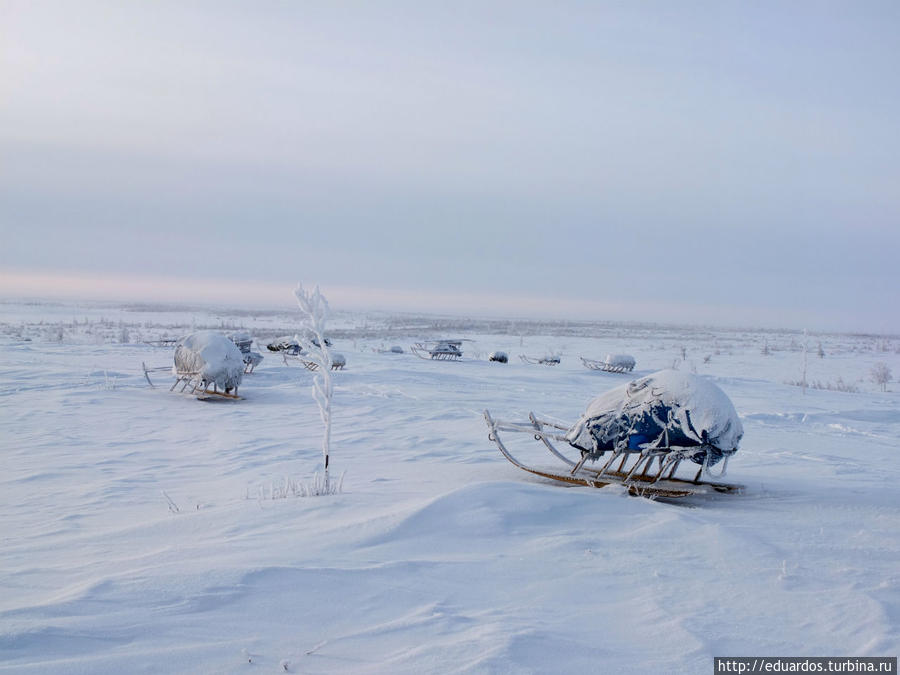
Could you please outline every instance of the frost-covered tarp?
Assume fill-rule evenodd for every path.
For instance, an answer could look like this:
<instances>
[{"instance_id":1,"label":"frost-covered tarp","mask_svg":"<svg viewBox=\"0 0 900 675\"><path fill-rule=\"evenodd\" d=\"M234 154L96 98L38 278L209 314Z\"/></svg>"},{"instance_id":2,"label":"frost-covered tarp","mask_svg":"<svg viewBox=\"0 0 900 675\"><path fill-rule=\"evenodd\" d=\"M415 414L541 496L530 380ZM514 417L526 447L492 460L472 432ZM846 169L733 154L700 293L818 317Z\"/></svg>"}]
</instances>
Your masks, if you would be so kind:
<instances>
[{"instance_id":1,"label":"frost-covered tarp","mask_svg":"<svg viewBox=\"0 0 900 675\"><path fill-rule=\"evenodd\" d=\"M731 401L719 387L702 377L673 370L663 370L611 390L593 399L580 419L565 436L571 445L593 456L599 456L603 451L628 448L635 451L650 447L704 448L706 452L699 452L691 458L696 462L712 465L735 452L743 434L743 428Z\"/></svg>"},{"instance_id":2,"label":"frost-covered tarp","mask_svg":"<svg viewBox=\"0 0 900 675\"><path fill-rule=\"evenodd\" d=\"M223 334L213 331L200 331L181 339L176 346L174 358L175 362L174 370L176 375L194 373L208 385L214 384L225 391L233 390L240 384L244 369L243 355L238 347Z\"/></svg>"}]
</instances>

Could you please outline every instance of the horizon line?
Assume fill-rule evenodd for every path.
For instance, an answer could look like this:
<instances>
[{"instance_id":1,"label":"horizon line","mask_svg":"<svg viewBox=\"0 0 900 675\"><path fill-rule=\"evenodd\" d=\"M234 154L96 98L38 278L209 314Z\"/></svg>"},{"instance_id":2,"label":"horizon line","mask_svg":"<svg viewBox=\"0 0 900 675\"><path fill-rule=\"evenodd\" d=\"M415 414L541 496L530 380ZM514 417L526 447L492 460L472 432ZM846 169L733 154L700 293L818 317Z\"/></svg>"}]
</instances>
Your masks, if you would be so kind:
<instances>
[{"instance_id":1,"label":"horizon line","mask_svg":"<svg viewBox=\"0 0 900 675\"><path fill-rule=\"evenodd\" d=\"M647 302L628 303L545 296L462 291L456 292L351 286L303 283L307 287L319 285L332 307L338 306L340 311L357 312L366 311L403 313L460 318L510 320L542 320L739 330L798 332L888 337L900 337L897 333L860 327L826 326L817 321L780 326L768 315L774 313L771 309L666 304L662 306ZM247 311L252 309L288 311L294 307L293 283L256 280L237 281L229 279L145 276L75 272L70 273L24 270L0 270L0 298L12 301L131 303L154 303L185 307L192 304L208 309L217 308ZM737 312L742 320L726 317ZM748 321L746 317L756 315L756 321Z\"/></svg>"}]
</instances>

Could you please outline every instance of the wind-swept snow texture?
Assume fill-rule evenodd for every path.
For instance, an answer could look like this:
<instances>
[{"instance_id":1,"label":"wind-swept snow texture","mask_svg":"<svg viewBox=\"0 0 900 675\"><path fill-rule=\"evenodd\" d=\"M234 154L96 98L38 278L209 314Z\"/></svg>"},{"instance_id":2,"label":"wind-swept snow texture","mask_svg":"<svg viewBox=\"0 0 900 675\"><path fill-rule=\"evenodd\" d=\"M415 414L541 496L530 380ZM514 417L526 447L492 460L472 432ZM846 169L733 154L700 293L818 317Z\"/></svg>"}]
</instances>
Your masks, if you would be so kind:
<instances>
[{"instance_id":1,"label":"wind-swept snow texture","mask_svg":"<svg viewBox=\"0 0 900 675\"><path fill-rule=\"evenodd\" d=\"M234 673L294 673L711 673L715 655L897 655L900 647L900 384L889 382L886 393L866 378L874 362L900 373L900 339L818 334L827 357L807 359L809 380L852 383L860 393L808 389L784 384L800 377L799 334L602 324L486 322L368 314L333 316L329 334L353 367L335 374L332 462L347 471L342 495L272 500L294 481L309 482L321 464L321 420L308 392L314 374L268 358L241 384L241 405L182 397L147 386L139 365L170 358L171 350L141 342L205 329L246 330L263 343L297 331L297 309L287 300L283 313L233 313L145 306L0 304L0 674ZM488 439L481 411L523 420L531 410L571 426L592 396L621 385L622 375L584 369L577 355L618 351L624 343L637 359L639 378L673 365L717 384L733 402L746 433L729 464L729 479L747 486L746 494L675 502L629 497L618 486L599 489L551 485L510 465ZM469 339L471 360L451 363L377 352L378 347L440 339L450 332ZM494 351L563 354L556 369L486 361ZM531 465L557 462L528 434L515 434L512 450ZM132 342L119 341L124 326Z\"/></svg>"},{"instance_id":2,"label":"wind-swept snow texture","mask_svg":"<svg viewBox=\"0 0 900 675\"><path fill-rule=\"evenodd\" d=\"M215 331L207 330L194 333L180 340L176 346L174 357L174 374L196 373L199 378L210 385L214 384L225 391L230 391L240 385L245 366L242 353L235 343L224 335Z\"/></svg>"},{"instance_id":3,"label":"wind-swept snow texture","mask_svg":"<svg viewBox=\"0 0 900 675\"><path fill-rule=\"evenodd\" d=\"M682 447L708 446L710 453L692 458L697 462L711 466L735 452L743 434L743 427L731 401L716 384L699 376L668 369L635 380L599 395L590 402L586 411L566 435L569 443L593 456L622 447L637 450L647 447Z\"/></svg>"}]
</instances>

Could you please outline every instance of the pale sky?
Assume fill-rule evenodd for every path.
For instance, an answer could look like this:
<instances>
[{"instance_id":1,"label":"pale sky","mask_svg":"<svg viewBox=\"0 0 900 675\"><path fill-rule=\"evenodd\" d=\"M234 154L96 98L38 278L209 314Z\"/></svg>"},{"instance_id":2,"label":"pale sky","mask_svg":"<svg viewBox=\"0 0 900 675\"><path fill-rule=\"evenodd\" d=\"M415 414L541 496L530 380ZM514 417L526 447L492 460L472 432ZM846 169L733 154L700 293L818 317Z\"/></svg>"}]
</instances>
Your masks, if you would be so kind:
<instances>
[{"instance_id":1,"label":"pale sky","mask_svg":"<svg viewBox=\"0 0 900 675\"><path fill-rule=\"evenodd\" d=\"M112 2L0 0L0 296L30 295L289 304L295 282L317 283L348 309L407 309L462 313L900 332L900 2L336 2Z\"/></svg>"}]
</instances>

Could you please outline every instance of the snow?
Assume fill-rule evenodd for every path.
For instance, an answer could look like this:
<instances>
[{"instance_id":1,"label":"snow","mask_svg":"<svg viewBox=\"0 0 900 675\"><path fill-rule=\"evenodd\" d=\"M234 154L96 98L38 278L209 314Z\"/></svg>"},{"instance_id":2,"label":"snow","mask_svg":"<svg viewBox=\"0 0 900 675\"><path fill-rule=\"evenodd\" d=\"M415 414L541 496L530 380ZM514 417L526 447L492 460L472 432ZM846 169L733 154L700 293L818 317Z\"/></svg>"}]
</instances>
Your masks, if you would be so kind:
<instances>
[{"instance_id":1,"label":"snow","mask_svg":"<svg viewBox=\"0 0 900 675\"><path fill-rule=\"evenodd\" d=\"M299 672L311 673L540 672L710 673L715 655L896 655L900 649L900 465L900 386L891 381L885 392L868 378L875 362L900 372L900 339L858 335L818 335L828 356L808 358L810 380L853 383L856 393L791 386L803 366L798 334L631 325L489 322L382 315L335 315L329 326L336 346L352 358L353 368L335 373L332 471L346 472L343 494L326 497L271 499L272 490L289 480L310 481L321 464L321 422L308 390L314 374L268 358L241 384L242 401L202 401L146 386L139 364L171 358L171 349L118 341L123 326L136 342L210 328L246 330L263 341L296 331L296 309L265 315L220 310L0 303L0 495L0 673L248 673ZM506 462L488 439L481 410L525 420L529 410L572 424L590 397L674 364L722 388L738 412L745 434L729 466L729 480L746 485L745 495L666 502L629 497L619 488L560 487L524 473ZM472 339L468 361L425 361L410 354L381 354L375 347L435 340L438 328ZM577 356L612 351L626 342L643 369L631 376L584 369ZM495 349L562 353L558 368L536 368L517 361L499 369L484 356ZM531 463L553 462L539 442L521 433L515 452Z\"/></svg>"},{"instance_id":2,"label":"snow","mask_svg":"<svg viewBox=\"0 0 900 675\"><path fill-rule=\"evenodd\" d=\"M662 445L681 446L709 444L725 455L734 454L744 433L741 422L730 399L717 385L703 377L670 369L666 369L637 379L599 395L590 402L585 412L566 435L571 444L592 454L599 451L616 449L621 442L637 449L630 441L634 433L643 439L640 443L657 445L658 436L665 430L668 442ZM722 455L718 453L706 459L711 466L721 459ZM643 438L649 432L653 438Z\"/></svg>"},{"instance_id":3,"label":"snow","mask_svg":"<svg viewBox=\"0 0 900 675\"><path fill-rule=\"evenodd\" d=\"M240 385L245 365L241 351L234 343L224 335L215 331L206 330L193 333L179 341L175 349L173 373L195 373L206 383L216 385L224 391L230 391Z\"/></svg>"}]
</instances>

